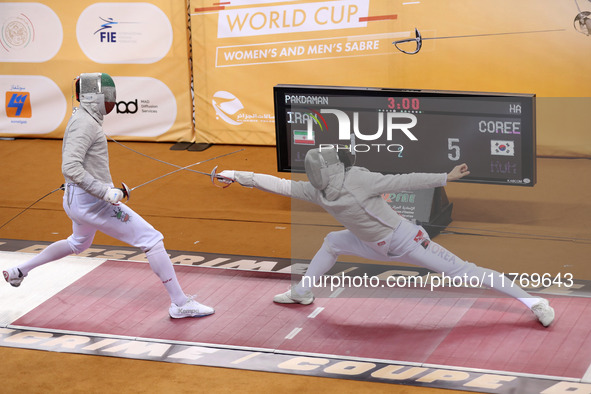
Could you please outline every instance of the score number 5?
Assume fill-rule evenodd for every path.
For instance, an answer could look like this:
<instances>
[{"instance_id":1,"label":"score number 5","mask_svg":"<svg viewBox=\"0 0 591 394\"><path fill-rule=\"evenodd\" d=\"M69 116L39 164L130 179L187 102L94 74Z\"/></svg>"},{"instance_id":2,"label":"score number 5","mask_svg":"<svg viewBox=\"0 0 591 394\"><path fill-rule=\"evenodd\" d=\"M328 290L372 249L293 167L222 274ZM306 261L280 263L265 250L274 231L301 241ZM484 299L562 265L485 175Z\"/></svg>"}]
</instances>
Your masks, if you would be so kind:
<instances>
[{"instance_id":1,"label":"score number 5","mask_svg":"<svg viewBox=\"0 0 591 394\"><path fill-rule=\"evenodd\" d=\"M448 148L450 152L449 154L448 152L448 158L453 161L458 161L460 158L460 149L459 145L456 144L459 143L459 138L448 138Z\"/></svg>"}]
</instances>

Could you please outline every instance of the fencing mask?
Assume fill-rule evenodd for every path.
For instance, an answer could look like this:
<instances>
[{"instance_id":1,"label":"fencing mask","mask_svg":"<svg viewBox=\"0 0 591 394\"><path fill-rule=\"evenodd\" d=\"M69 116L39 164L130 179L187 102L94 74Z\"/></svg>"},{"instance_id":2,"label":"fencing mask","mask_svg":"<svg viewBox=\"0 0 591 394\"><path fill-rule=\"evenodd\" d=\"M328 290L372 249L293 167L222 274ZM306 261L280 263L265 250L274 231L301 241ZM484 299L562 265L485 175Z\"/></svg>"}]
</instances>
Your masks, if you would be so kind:
<instances>
[{"instance_id":1,"label":"fencing mask","mask_svg":"<svg viewBox=\"0 0 591 394\"><path fill-rule=\"evenodd\" d=\"M316 148L308 151L305 157L305 168L307 176L311 184L318 190L324 190L331 184L340 189L344 178L344 165L339 159L336 149L332 148Z\"/></svg>"},{"instance_id":2,"label":"fencing mask","mask_svg":"<svg viewBox=\"0 0 591 394\"><path fill-rule=\"evenodd\" d=\"M76 99L81 102L83 100L98 101L98 109L101 114L106 115L112 111L116 104L116 93L114 81L107 73L82 73L76 80Z\"/></svg>"}]
</instances>

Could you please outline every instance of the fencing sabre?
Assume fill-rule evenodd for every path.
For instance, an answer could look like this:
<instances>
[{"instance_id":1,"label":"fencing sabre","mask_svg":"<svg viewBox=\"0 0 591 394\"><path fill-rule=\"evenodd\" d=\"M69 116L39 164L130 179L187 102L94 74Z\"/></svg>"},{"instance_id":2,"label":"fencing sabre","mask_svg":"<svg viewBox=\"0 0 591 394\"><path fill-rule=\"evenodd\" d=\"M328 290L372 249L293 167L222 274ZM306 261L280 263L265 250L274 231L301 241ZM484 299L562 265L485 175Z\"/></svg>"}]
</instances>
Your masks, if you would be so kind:
<instances>
[{"instance_id":1,"label":"fencing sabre","mask_svg":"<svg viewBox=\"0 0 591 394\"><path fill-rule=\"evenodd\" d=\"M573 22L575 30L580 33L590 36L591 34L591 12L587 11L583 11L582 12L577 0L575 0L575 3L579 13L578 13Z\"/></svg>"},{"instance_id":2,"label":"fencing sabre","mask_svg":"<svg viewBox=\"0 0 591 394\"><path fill-rule=\"evenodd\" d=\"M225 188L231 185L234 181L217 174L217 170L218 166L215 166L212 171L208 173L191 169L191 167L210 161L234 154L244 150L244 148L224 154L182 167L171 163L166 163L172 166L177 167L177 169L147 181L130 189L123 181L121 190L123 191L125 197L129 200L131 191L135 190L153 182L178 172L185 170L200 174L209 176L212 182L216 187ZM216 180L220 181L224 181L222 186L215 182ZM158 161L163 161L147 156Z\"/></svg>"},{"instance_id":3,"label":"fencing sabre","mask_svg":"<svg viewBox=\"0 0 591 394\"><path fill-rule=\"evenodd\" d=\"M493 33L484 34L464 35L451 36L437 37L431 37L423 38L421 34L417 28L415 28L415 38L412 38L395 41L391 43L401 52L407 54L417 54L421 50L423 41L428 40L434 40L449 39L462 38L479 37L492 36L511 35L522 34L541 33L563 31L566 29L557 29L543 30L527 31L513 32ZM407 50L400 48L398 44L409 43L412 42L416 43L416 50Z\"/></svg>"}]
</instances>

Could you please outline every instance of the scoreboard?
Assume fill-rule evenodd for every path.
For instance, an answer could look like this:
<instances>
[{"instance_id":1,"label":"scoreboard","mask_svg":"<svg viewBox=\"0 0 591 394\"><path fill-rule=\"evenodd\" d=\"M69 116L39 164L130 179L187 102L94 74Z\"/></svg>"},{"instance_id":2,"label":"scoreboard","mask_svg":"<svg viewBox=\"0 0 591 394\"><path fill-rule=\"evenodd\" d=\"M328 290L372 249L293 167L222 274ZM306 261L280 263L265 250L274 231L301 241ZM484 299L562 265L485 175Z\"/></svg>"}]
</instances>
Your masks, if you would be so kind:
<instances>
[{"instance_id":1,"label":"scoreboard","mask_svg":"<svg viewBox=\"0 0 591 394\"><path fill-rule=\"evenodd\" d=\"M386 174L421 172L437 173L448 172L456 165L467 162L471 174L458 181L494 184L532 186L536 183L535 94L519 94L372 88L295 85L276 85L274 92L278 171L304 172L304 158L308 149L333 147L348 150L355 159L355 165Z\"/></svg>"}]
</instances>

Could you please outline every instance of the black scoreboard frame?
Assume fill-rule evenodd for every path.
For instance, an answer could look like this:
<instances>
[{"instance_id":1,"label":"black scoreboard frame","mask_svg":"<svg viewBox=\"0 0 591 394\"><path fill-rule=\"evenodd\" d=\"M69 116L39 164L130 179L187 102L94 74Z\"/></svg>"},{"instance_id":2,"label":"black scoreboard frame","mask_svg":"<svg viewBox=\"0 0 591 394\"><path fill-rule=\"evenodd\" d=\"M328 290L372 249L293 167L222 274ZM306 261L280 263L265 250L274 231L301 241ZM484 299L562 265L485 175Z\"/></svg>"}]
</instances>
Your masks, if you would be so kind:
<instances>
[{"instance_id":1,"label":"black scoreboard frame","mask_svg":"<svg viewBox=\"0 0 591 394\"><path fill-rule=\"evenodd\" d=\"M463 122L469 119L471 130L454 130L468 135L469 143L468 149L473 159L467 162L472 173L457 182L466 182L505 185L534 186L536 181L536 111L534 94L525 94L379 88L305 85L276 85L274 90L275 124L277 155L277 169L281 172L304 172L301 156L304 152L320 144L307 142L308 146L296 146L294 133L287 119L291 109L311 111L322 117L321 112L340 108L329 102L355 102L355 106L347 105L346 112L357 106L364 111L394 112L399 115L382 115L414 118L418 124L422 119L434 126L446 121ZM404 156L408 149L400 152L401 159L385 166L381 160L378 165L361 165L373 171L392 174L410 172L446 172L464 160L446 163L443 150L451 148L420 142L426 138L410 141L402 133L398 133L408 146L412 147L414 154ZM507 151L497 150L505 161L497 161L513 169L515 177L503 178L502 168L494 168L498 173L492 173L497 158L491 159L489 168L492 174L486 174L487 163L479 163L489 156L493 157L494 139L487 140L487 136L491 138L503 138L513 144L512 156L507 156ZM489 121L495 124L513 124L515 128L510 135L497 135L498 130L482 131L484 120L478 122L480 130L473 130L474 124L480 115L481 119L505 119L505 122ZM436 130L437 138L444 138L450 130ZM286 96L302 99L295 103L286 103ZM298 150L298 164L292 159L293 149ZM331 142L340 145L345 142L333 136ZM312 98L322 98L322 103L313 102ZM383 108L373 107L374 103L384 104ZM318 132L317 136L328 139L327 135ZM325 118L336 119L332 114L326 114ZM520 113L511 113L518 105ZM437 127L428 127L430 132ZM504 150L512 145L505 144ZM385 155L385 147L380 154ZM430 169L429 164L437 167Z\"/></svg>"}]
</instances>

